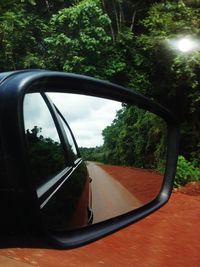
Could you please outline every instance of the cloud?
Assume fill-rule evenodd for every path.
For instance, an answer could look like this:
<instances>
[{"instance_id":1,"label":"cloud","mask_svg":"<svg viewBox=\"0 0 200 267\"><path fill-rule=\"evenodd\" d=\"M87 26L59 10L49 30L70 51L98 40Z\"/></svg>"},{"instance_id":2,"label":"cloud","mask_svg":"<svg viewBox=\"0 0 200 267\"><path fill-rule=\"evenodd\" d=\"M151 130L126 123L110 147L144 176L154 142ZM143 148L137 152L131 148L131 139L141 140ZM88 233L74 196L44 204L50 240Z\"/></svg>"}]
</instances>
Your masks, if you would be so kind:
<instances>
[{"instance_id":1,"label":"cloud","mask_svg":"<svg viewBox=\"0 0 200 267\"><path fill-rule=\"evenodd\" d=\"M31 131L36 125L38 128L42 128L42 132L38 133L46 138L50 137L51 138L55 141L59 141L59 137L55 127L55 125L51 115L44 101L39 93L31 93L33 94L28 94L25 96L24 105L24 115L25 129Z\"/></svg>"},{"instance_id":2,"label":"cloud","mask_svg":"<svg viewBox=\"0 0 200 267\"><path fill-rule=\"evenodd\" d=\"M102 134L101 136L102 131L106 126L110 125L115 117L116 113L121 107L121 103L116 101L109 100L95 97L73 94L53 93L49 93L50 98L51 98L63 115L69 124L73 132L77 142L79 146L88 147L92 147L102 145L103 143Z\"/></svg>"}]
</instances>

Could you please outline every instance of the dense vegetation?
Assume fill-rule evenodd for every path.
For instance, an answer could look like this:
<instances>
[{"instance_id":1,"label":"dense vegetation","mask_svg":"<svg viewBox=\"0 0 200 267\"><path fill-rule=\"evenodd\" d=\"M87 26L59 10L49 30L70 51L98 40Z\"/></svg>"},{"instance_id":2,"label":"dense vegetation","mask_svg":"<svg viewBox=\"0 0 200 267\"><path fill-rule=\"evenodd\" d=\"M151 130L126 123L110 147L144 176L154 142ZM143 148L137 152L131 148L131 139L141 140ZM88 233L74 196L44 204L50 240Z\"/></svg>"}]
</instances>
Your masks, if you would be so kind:
<instances>
[{"instance_id":1,"label":"dense vegetation","mask_svg":"<svg viewBox=\"0 0 200 267\"><path fill-rule=\"evenodd\" d=\"M42 68L80 73L105 79L127 86L160 102L176 114L181 124L181 134L180 155L184 156L185 160L199 168L200 158L200 90L199 84L200 78L200 54L199 50L188 53L182 53L172 48L167 40L171 40L183 37L190 36L194 39L200 40L200 0L168 0L156 1L150 0L146 1L132 0L71 0L67 1L61 0L8 0L1 1L0 8L0 70L4 71L28 68ZM120 111L112 125L103 131L105 143L104 150L97 148L87 152L96 157L119 164L151 165L151 161L145 162L141 160L148 141L155 145L156 150L149 149L149 158L152 162L152 157L159 159L163 153L162 145L156 147L156 139L157 129L148 121L154 121L153 117L141 116L140 112L136 109L126 106ZM142 125L141 132L133 131L136 121L130 121L134 115ZM134 159L130 155L128 139L133 143L137 152ZM120 136L120 146L115 148L113 139ZM163 126L158 123L160 132ZM132 133L139 138L133 138Z\"/></svg>"},{"instance_id":2,"label":"dense vegetation","mask_svg":"<svg viewBox=\"0 0 200 267\"><path fill-rule=\"evenodd\" d=\"M35 126L32 130L26 129L26 137L28 148L28 152L30 160L31 175L38 185L51 177L59 172L65 167L65 160L62 146L57 142L56 142L50 138L43 137L42 132L42 128Z\"/></svg>"}]
</instances>

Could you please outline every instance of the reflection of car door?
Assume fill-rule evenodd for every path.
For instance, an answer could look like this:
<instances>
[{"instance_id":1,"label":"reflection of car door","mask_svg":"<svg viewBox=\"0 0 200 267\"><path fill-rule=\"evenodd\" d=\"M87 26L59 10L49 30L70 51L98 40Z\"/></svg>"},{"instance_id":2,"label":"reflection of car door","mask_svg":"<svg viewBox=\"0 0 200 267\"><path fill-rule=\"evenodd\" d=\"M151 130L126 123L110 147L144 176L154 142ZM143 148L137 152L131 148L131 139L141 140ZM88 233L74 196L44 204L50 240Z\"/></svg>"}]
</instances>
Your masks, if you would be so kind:
<instances>
[{"instance_id":1,"label":"reflection of car door","mask_svg":"<svg viewBox=\"0 0 200 267\"><path fill-rule=\"evenodd\" d=\"M79 223L80 220L85 222L85 224L91 223L93 218L92 209L92 197L90 184L91 180L88 175L88 171L83 177L87 176L87 178L78 203L73 219L69 226L74 228L78 227ZM74 181L76 181L76 187L78 186L82 179L83 174L80 174L81 169L85 169L85 163L83 163L82 159L81 159L77 144L71 129L64 117L56 107L56 110L67 138L66 139L67 146L69 150L71 157L72 162L73 160L73 169Z\"/></svg>"},{"instance_id":2,"label":"reflection of car door","mask_svg":"<svg viewBox=\"0 0 200 267\"><path fill-rule=\"evenodd\" d=\"M32 179L36 186L38 198L40 205L43 220L46 227L55 230L60 230L73 227L79 227L87 224L88 218L88 214L87 210L88 204L88 182L87 169L81 159L75 142L67 125L52 103L44 94L35 93L25 95L24 108L24 116L27 144L30 161L30 172Z\"/></svg>"}]
</instances>

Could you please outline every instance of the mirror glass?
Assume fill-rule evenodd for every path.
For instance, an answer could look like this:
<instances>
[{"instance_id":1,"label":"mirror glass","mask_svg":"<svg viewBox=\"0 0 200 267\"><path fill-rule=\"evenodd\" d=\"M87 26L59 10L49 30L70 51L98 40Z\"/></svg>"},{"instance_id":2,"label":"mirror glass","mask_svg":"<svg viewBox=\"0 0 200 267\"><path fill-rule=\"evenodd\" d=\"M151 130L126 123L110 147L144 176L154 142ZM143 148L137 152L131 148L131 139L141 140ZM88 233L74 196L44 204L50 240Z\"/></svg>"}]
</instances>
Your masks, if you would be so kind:
<instances>
[{"instance_id":1,"label":"mirror glass","mask_svg":"<svg viewBox=\"0 0 200 267\"><path fill-rule=\"evenodd\" d=\"M24 119L25 135L29 160L31 178L36 187L37 194L44 223L47 228L59 231L78 228L103 221L123 214L143 206L157 197L162 185L166 161L166 148L167 128L165 122L158 116L135 106L110 100L77 94L51 93L44 94L36 93L25 94L24 105Z\"/></svg>"}]
</instances>

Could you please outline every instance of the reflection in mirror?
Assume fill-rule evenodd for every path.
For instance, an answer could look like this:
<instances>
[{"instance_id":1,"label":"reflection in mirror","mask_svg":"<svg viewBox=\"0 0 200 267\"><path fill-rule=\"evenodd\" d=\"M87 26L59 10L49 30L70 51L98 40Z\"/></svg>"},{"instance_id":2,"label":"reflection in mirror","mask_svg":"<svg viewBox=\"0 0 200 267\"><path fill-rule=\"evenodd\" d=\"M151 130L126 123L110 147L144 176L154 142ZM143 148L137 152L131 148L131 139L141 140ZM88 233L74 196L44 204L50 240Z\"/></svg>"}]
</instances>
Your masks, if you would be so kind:
<instances>
[{"instance_id":1,"label":"reflection in mirror","mask_svg":"<svg viewBox=\"0 0 200 267\"><path fill-rule=\"evenodd\" d=\"M36 93L26 95L24 103L24 120L30 158L38 157L43 171L39 171L39 164L31 163L31 171L36 182L37 192L45 225L50 229L59 230L79 228L92 223L97 223L123 214L143 206L157 197L162 185L166 159L166 124L161 118L154 114L134 106L105 99L95 97L73 94L48 93L48 98L55 104L47 107L42 96L38 93L45 107L39 106L39 101L34 100ZM28 135L36 128L41 130L36 133L37 138L42 136L46 144L48 140L58 147L44 151L30 143ZM56 170L52 170L45 157L49 157L52 167L59 157ZM43 184L37 184L39 180L44 180ZM51 175L45 173L46 167Z\"/></svg>"},{"instance_id":2,"label":"reflection in mirror","mask_svg":"<svg viewBox=\"0 0 200 267\"><path fill-rule=\"evenodd\" d=\"M48 108L42 96L38 92L33 94L26 94L24 101L24 117L26 136L27 142L29 149L29 155L31 167L31 171L35 181L38 185L50 179L50 177L55 176L58 172L64 168L64 152L60 140L59 136L56 130L54 121Z\"/></svg>"}]
</instances>

